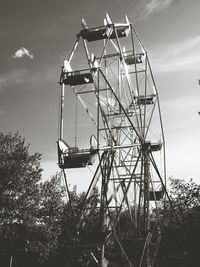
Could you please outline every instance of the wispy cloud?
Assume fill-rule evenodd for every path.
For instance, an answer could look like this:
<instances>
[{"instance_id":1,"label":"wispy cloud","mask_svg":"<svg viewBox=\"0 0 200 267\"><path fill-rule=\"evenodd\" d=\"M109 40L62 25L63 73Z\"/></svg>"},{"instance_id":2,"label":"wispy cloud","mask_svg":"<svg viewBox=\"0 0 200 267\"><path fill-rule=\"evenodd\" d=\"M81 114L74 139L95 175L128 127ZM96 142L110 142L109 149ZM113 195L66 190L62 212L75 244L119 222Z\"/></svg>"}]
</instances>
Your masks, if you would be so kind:
<instances>
[{"instance_id":1,"label":"wispy cloud","mask_svg":"<svg viewBox=\"0 0 200 267\"><path fill-rule=\"evenodd\" d=\"M151 0L147 3L146 8L146 14L148 15L155 12L162 10L168 7L174 0Z\"/></svg>"},{"instance_id":2,"label":"wispy cloud","mask_svg":"<svg viewBox=\"0 0 200 267\"><path fill-rule=\"evenodd\" d=\"M140 2L140 11L141 15L140 19L144 19L145 18L153 13L155 13L163 10L170 6L171 4L176 2L178 0L144 0Z\"/></svg>"},{"instance_id":3,"label":"wispy cloud","mask_svg":"<svg viewBox=\"0 0 200 267\"><path fill-rule=\"evenodd\" d=\"M153 68L156 72L171 72L180 70L184 70L193 68L197 68L195 67L200 64L200 36L195 37L178 43L173 45L162 47L162 49L157 49L154 51L152 51L152 55L151 60Z\"/></svg>"},{"instance_id":4,"label":"wispy cloud","mask_svg":"<svg viewBox=\"0 0 200 267\"><path fill-rule=\"evenodd\" d=\"M13 55L14 58L21 58L25 56L26 56L31 59L33 59L34 56L33 55L29 50L23 47L22 47L16 51Z\"/></svg>"},{"instance_id":5,"label":"wispy cloud","mask_svg":"<svg viewBox=\"0 0 200 267\"><path fill-rule=\"evenodd\" d=\"M28 72L26 69L19 69L8 73L0 74L0 90L4 89L3 88L8 86L12 84L19 84L25 80L27 76Z\"/></svg>"}]
</instances>

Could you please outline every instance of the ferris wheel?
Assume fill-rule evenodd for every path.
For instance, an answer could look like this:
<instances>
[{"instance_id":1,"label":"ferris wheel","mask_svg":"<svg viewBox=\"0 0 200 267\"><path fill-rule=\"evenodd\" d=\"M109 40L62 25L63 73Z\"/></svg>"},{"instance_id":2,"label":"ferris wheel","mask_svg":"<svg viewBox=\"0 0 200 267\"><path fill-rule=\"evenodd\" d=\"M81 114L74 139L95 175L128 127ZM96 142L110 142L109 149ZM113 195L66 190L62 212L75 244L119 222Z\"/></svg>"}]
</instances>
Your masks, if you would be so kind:
<instances>
[{"instance_id":1,"label":"ferris wheel","mask_svg":"<svg viewBox=\"0 0 200 267\"><path fill-rule=\"evenodd\" d=\"M137 33L126 15L124 23L113 23L110 17L107 13L103 25L91 28L87 26L83 18L82 23L82 28L76 36L76 40L71 52L65 60L61 71L60 82L59 132L58 145L58 163L65 175L65 170L76 168L86 168L91 166L95 169L91 177L82 207L78 223L76 223L77 235L81 248L87 252L94 266L108 266L109 262L115 262L116 256L121 266L153 267L161 238L161 227L159 217L159 208L166 195L166 176L164 135L158 93L147 53ZM84 149L77 146L77 134L75 138L75 146L70 146L66 141L68 136L63 134L64 124L64 97L66 90L71 90L91 122L93 128L90 140L90 147ZM96 224L87 228L87 217L90 212L90 206L87 201L97 187L99 192L98 217ZM108 249L114 253L109 256Z\"/></svg>"}]
</instances>

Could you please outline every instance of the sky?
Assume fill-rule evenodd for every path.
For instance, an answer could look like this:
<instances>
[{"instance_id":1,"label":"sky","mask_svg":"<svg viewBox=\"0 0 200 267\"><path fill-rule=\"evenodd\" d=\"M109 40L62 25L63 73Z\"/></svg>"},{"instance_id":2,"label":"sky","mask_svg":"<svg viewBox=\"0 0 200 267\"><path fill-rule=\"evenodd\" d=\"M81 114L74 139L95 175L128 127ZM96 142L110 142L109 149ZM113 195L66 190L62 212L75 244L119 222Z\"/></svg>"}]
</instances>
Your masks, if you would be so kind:
<instances>
[{"instance_id":1,"label":"sky","mask_svg":"<svg viewBox=\"0 0 200 267\"><path fill-rule=\"evenodd\" d=\"M198 113L200 109L200 87L197 82L200 77L200 18L199 14L200 6L199 0L106 0L72 0L41 0L20 0L16 1L6 0L1 0L0 19L0 33L1 37L0 48L0 118L1 132L18 132L30 145L31 153L38 152L42 153L43 178L47 179L58 171L56 142L58 137L58 111L59 77L64 58L70 53L77 34L81 28L81 19L84 18L90 27L101 26L107 11L114 22L123 22L126 13L140 37L148 53L159 94L166 144L166 153L167 175L186 180L192 178L196 182L200 183L199 159L200 151L200 117ZM71 112L66 120L69 124L73 122L67 119L72 117ZM73 108L70 104L70 99L68 99L68 106Z\"/></svg>"}]
</instances>

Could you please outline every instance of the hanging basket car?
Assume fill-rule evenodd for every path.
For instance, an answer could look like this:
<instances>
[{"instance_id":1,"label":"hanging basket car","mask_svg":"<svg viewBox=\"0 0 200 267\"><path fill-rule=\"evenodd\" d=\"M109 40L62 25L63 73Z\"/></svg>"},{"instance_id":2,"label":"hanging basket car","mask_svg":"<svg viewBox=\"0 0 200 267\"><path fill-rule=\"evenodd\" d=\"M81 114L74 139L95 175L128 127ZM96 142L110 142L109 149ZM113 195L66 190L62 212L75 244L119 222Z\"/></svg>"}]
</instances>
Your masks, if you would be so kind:
<instances>
[{"instance_id":1,"label":"hanging basket car","mask_svg":"<svg viewBox=\"0 0 200 267\"><path fill-rule=\"evenodd\" d=\"M90 149L80 149L77 147L70 147L65 141L60 139L58 142L58 156L59 166L61 169L72 168L77 168L86 167L87 165L91 165L93 164L95 159L95 155L97 154L97 149L92 146L91 147Z\"/></svg>"}]
</instances>

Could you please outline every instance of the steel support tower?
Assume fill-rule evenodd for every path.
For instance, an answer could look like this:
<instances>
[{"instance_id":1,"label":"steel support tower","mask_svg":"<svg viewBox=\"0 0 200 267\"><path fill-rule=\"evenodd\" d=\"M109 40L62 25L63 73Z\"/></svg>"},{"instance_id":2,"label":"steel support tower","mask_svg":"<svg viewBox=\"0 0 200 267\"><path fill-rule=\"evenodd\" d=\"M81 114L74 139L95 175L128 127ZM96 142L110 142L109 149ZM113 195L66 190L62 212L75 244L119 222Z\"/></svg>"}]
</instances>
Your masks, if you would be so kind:
<instances>
[{"instance_id":1,"label":"steel support tower","mask_svg":"<svg viewBox=\"0 0 200 267\"><path fill-rule=\"evenodd\" d=\"M109 262L117 262L119 266L149 267L154 265L161 237L161 230L159 208L166 194L165 142L160 109L158 93L147 53L133 26L126 17L124 23L113 23L110 17L107 13L103 25L91 28L87 26L85 20L82 20L82 28L76 36L76 41L70 54L64 61L60 78L60 100L58 154L59 165L62 170L91 166L95 166L94 174L90 179L90 183L88 187L76 227L80 247L89 254L93 266L108 266ZM64 115L64 94L65 90L72 90L78 100L91 121L92 126L96 133L91 139L91 147L87 149L81 149L76 146L71 148L64 140L63 127ZM95 225L88 230L86 218L90 212L90 205L87 200L91 197L96 187L99 191L100 199L97 207L98 219Z\"/></svg>"}]
</instances>

